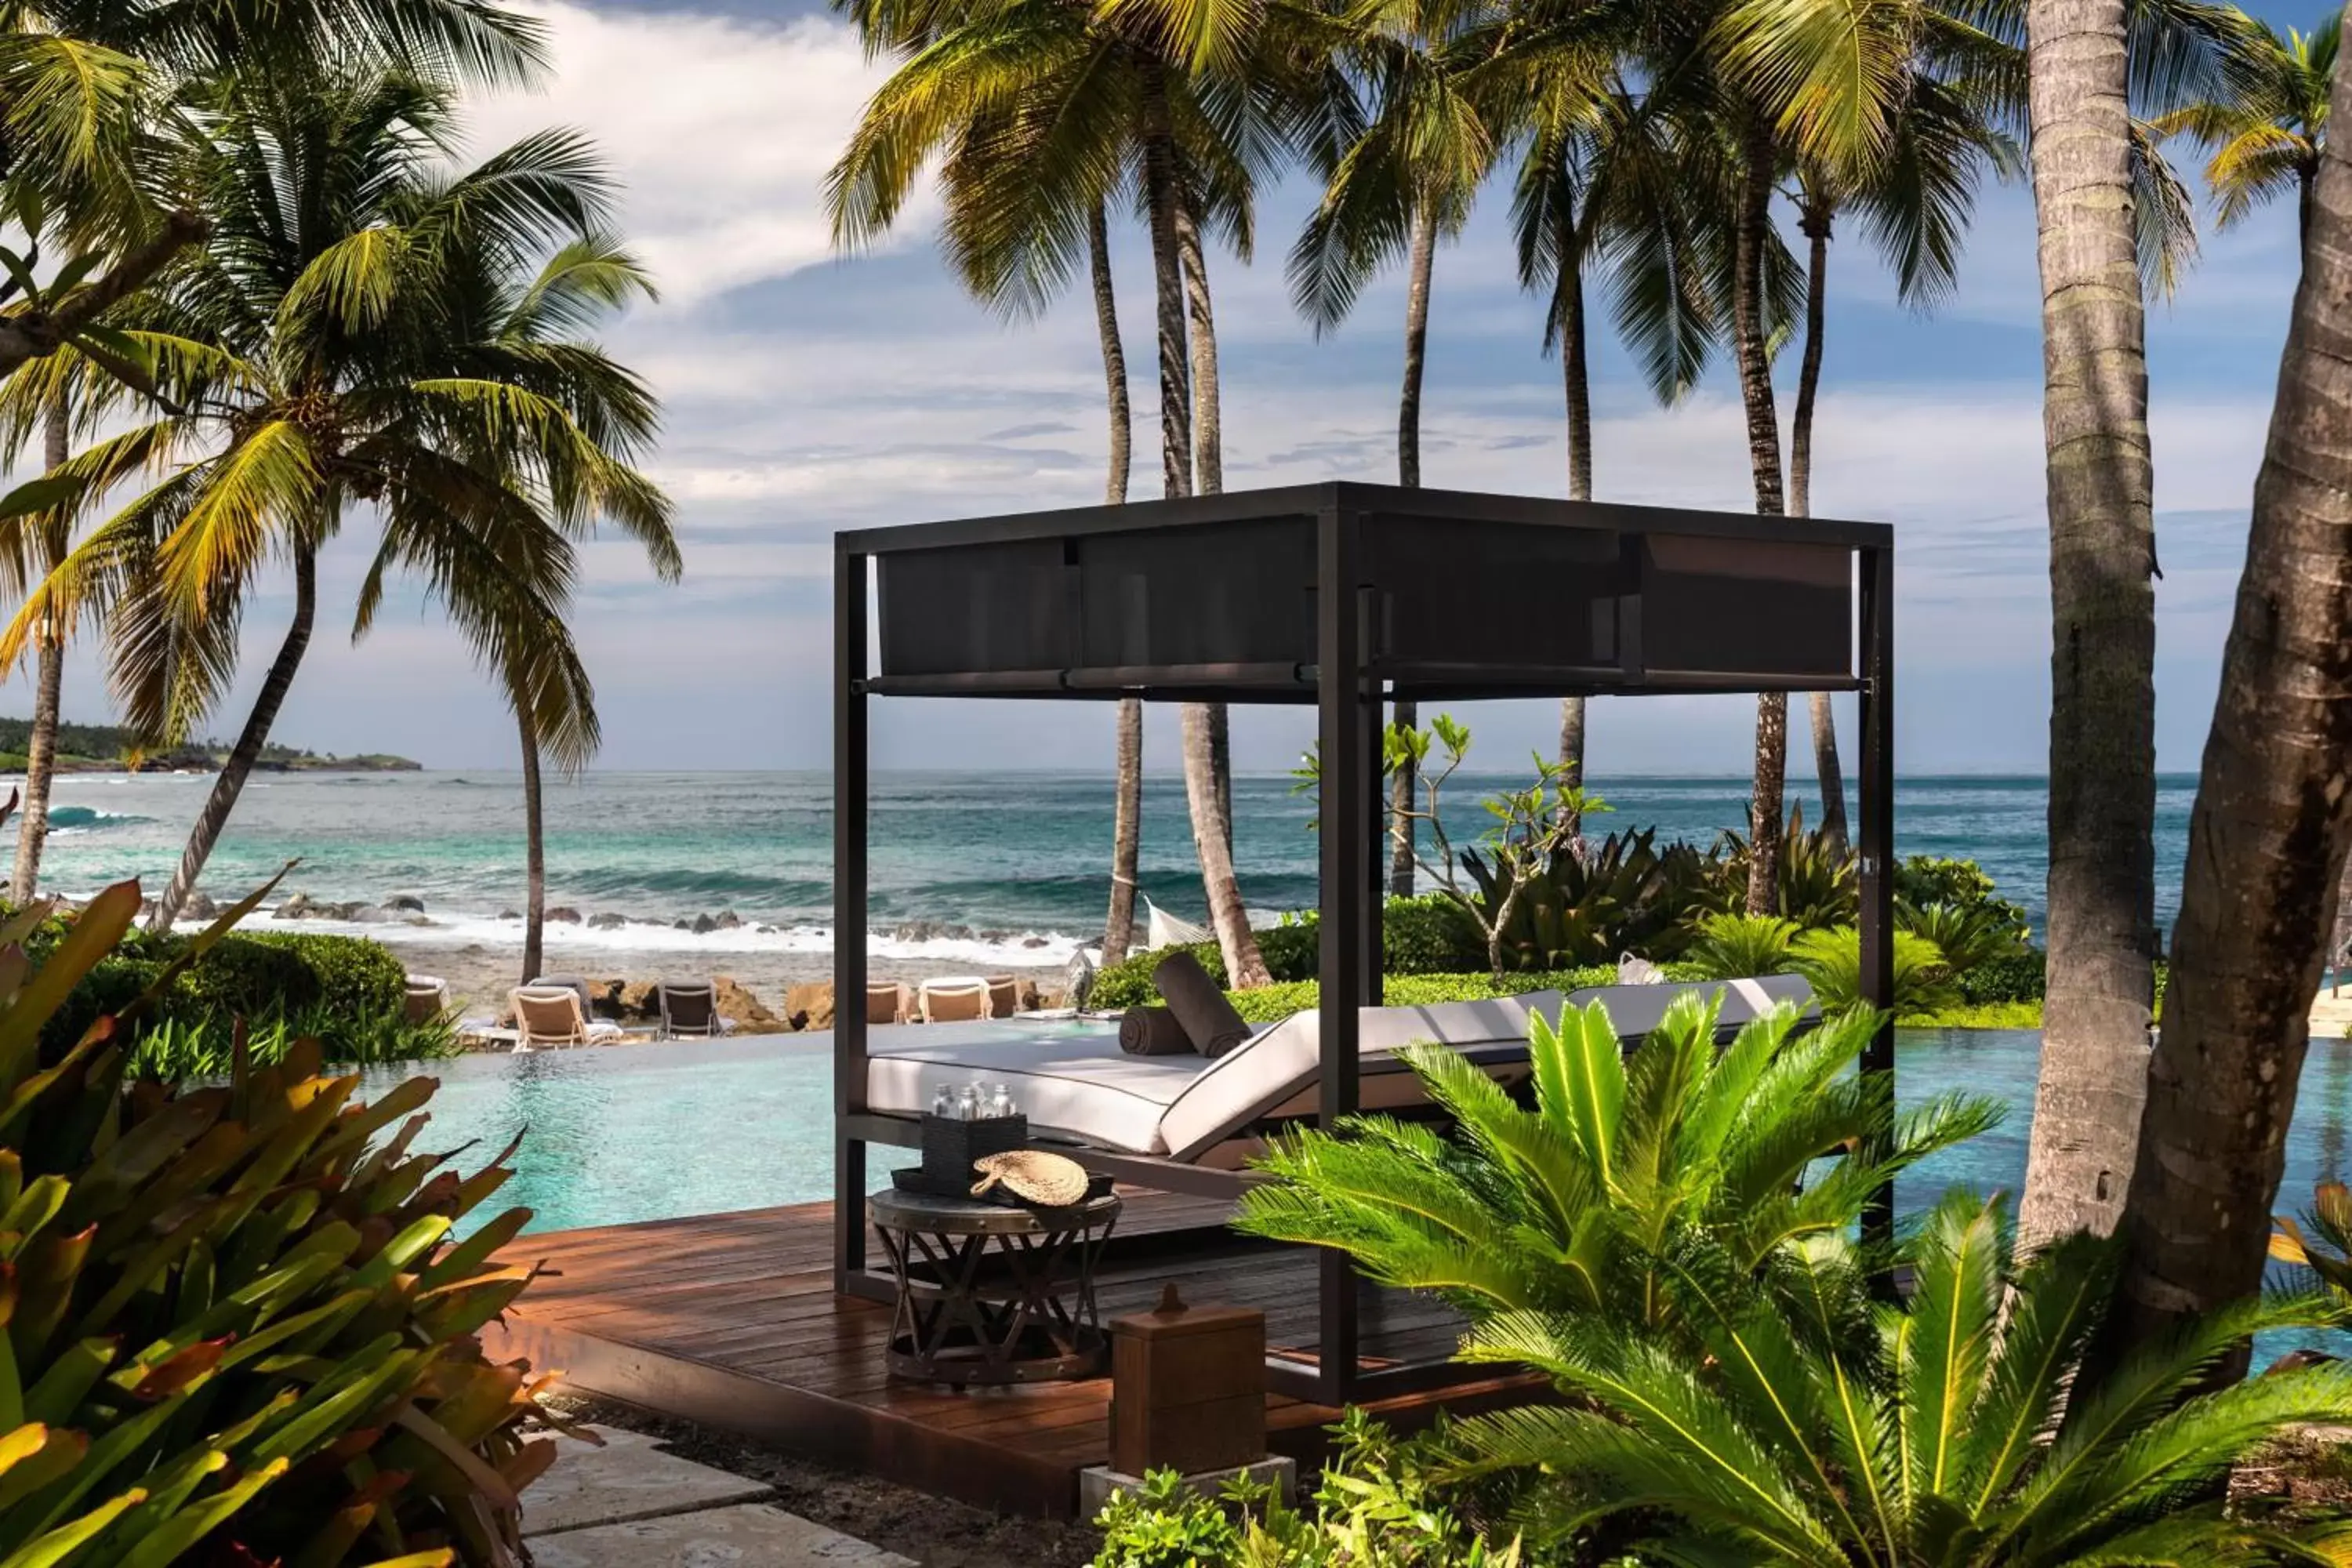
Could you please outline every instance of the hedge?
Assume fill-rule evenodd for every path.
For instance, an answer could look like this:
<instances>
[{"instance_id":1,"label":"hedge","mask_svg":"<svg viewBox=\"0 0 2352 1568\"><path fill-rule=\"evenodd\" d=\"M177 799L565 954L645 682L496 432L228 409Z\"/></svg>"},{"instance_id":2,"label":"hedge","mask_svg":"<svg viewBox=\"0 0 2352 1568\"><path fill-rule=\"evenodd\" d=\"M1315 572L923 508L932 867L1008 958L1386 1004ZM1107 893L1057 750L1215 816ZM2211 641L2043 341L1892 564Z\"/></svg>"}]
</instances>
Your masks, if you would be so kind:
<instances>
[{"instance_id":1,"label":"hedge","mask_svg":"<svg viewBox=\"0 0 2352 1568\"><path fill-rule=\"evenodd\" d=\"M1391 898L1383 910L1384 971L1390 975L1456 974L1485 967L1486 955L1475 928L1460 908L1438 894L1409 899ZM1278 984L1313 980L1318 969L1319 915L1309 911L1255 932L1271 981ZM1157 999L1150 975L1169 949L1139 953L1099 972L1089 1005L1105 1009L1143 1005ZM1226 980L1220 949L1213 941L1186 947L1221 986ZM1531 974L1514 977L1514 983L1536 978Z\"/></svg>"},{"instance_id":2,"label":"hedge","mask_svg":"<svg viewBox=\"0 0 2352 1568\"><path fill-rule=\"evenodd\" d=\"M243 1017L255 1022L300 1013L348 1022L359 1031L404 1013L404 967L391 951L365 938L312 933L238 933L225 936L179 977L151 1016L152 1021L189 1025ZM149 988L185 944L185 938L133 936L116 955L99 962L52 1019L43 1037L55 1049L71 1043L101 1014L118 1010Z\"/></svg>"}]
</instances>

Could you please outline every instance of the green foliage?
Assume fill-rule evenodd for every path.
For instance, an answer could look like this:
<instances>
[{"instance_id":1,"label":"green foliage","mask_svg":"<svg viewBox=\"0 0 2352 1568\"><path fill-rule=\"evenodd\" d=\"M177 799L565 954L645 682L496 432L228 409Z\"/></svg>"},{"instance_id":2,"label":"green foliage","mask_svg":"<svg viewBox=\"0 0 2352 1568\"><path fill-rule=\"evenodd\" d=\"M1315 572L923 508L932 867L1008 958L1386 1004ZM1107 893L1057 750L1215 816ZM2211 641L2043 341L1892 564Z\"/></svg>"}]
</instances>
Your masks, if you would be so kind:
<instances>
[{"instance_id":1,"label":"green foliage","mask_svg":"<svg viewBox=\"0 0 2352 1568\"><path fill-rule=\"evenodd\" d=\"M1801 805L1791 807L1784 834L1778 871L1776 900L1778 912L1809 930L1855 921L1859 911L1859 859L1850 847L1842 845L1825 829L1806 830ZM1745 907L1749 852L1746 837L1728 829L1719 835L1708 858L1713 873L1708 885L1711 908L1735 913Z\"/></svg>"},{"instance_id":2,"label":"green foliage","mask_svg":"<svg viewBox=\"0 0 2352 1568\"><path fill-rule=\"evenodd\" d=\"M1486 971L1461 973L1391 975L1384 979L1382 994L1386 1005L1428 1005L1443 1003L1483 1000L1555 989L1565 993L1616 983L1615 967L1601 964L1567 971L1509 973L1499 984ZM1320 1005L1317 983L1307 980L1227 994L1244 1019L1254 1023L1274 1023L1297 1012Z\"/></svg>"},{"instance_id":3,"label":"green foliage","mask_svg":"<svg viewBox=\"0 0 2352 1568\"><path fill-rule=\"evenodd\" d=\"M2041 949L2028 948L2013 953L1984 960L1958 973L1954 982L1962 1000L1970 1004L1990 1004L2041 1001L2046 992L2046 955Z\"/></svg>"},{"instance_id":4,"label":"green foliage","mask_svg":"<svg viewBox=\"0 0 2352 1568\"><path fill-rule=\"evenodd\" d=\"M126 1026L224 937L252 900L183 946L151 990L52 1054L40 1045L58 1005L124 939L141 901L136 883L99 894L36 967L20 948L38 910L0 926L0 1258L9 1281L0 1299L0 1562L68 1568L154 1568L197 1555L222 1563L510 1564L520 1549L514 1493L552 1459L552 1445L524 1441L538 1407L522 1369L490 1365L474 1334L518 1297L532 1275L490 1260L529 1218L517 1209L487 1220L461 1245L448 1237L512 1175L502 1154L468 1177L441 1168L448 1156L407 1153L436 1084L414 1079L368 1105L352 1099L357 1078L321 1078L316 1046L295 1044L277 1068L243 1064L226 1085L190 1090L127 1077Z\"/></svg>"},{"instance_id":5,"label":"green foliage","mask_svg":"<svg viewBox=\"0 0 2352 1568\"><path fill-rule=\"evenodd\" d=\"M1462 1497L1475 1489L1445 1477L1452 1461L1442 1434L1402 1440L1361 1412L1352 1407L1332 1427L1334 1456L1320 1476L1308 1510L1293 1510L1267 1488L1236 1481L1213 1499L1195 1491L1172 1471L1153 1471L1137 1492L1115 1495L1095 1521L1105 1538L1095 1568L1517 1568L1522 1562L1517 1542L1493 1549L1460 1511Z\"/></svg>"},{"instance_id":6,"label":"green foliage","mask_svg":"<svg viewBox=\"0 0 2352 1568\"><path fill-rule=\"evenodd\" d=\"M2001 1202L1952 1193L1925 1221L1907 1250L1915 1289L1898 1305L1874 1298L1874 1260L1839 1230L1821 1230L1779 1248L1769 1269L1755 1270L1714 1237L1691 1236L1656 1279L1679 1332L1670 1339L1618 1318L1520 1310L1476 1325L1465 1352L1473 1361L1532 1365L1554 1379L1569 1402L1475 1417L1457 1426L1454 1441L1479 1465L1573 1478L1570 1512L1647 1562L1848 1565L1852 1568L2088 1568L2089 1564L2276 1564L2337 1560L2311 1549L2344 1528L2269 1517L2227 1498L2231 1467L2297 1426L2352 1419L2352 1365L2288 1369L2207 1393L2216 1369L2254 1331L2333 1321L2339 1310L2315 1296L2251 1299L2189 1323L2092 1384L2077 1376L2115 1293L2116 1246L2079 1233L2019 1258Z\"/></svg>"},{"instance_id":7,"label":"green foliage","mask_svg":"<svg viewBox=\"0 0 2352 1568\"><path fill-rule=\"evenodd\" d=\"M246 1024L247 1058L254 1066L273 1066L287 1060L299 1042L315 1042L326 1060L362 1066L441 1058L457 1053L454 1020L446 1016L413 1022L403 1010L351 1016L317 1003L289 1013L267 1014L251 1020L220 1014L188 1021L166 1016L136 1031L128 1070L139 1078L167 1079L226 1077L234 1070L236 1029L240 1020Z\"/></svg>"},{"instance_id":8,"label":"green foliage","mask_svg":"<svg viewBox=\"0 0 2352 1568\"><path fill-rule=\"evenodd\" d=\"M1602 1004L1530 1022L1534 1105L1527 1108L1455 1052L1426 1043L1402 1053L1456 1131L1373 1114L1352 1119L1336 1137L1308 1129L1276 1141L1261 1163L1276 1179L1246 1193L1234 1223L1249 1234L1339 1248L1383 1283L1440 1291L1475 1319L1528 1308L1660 1325L1668 1261L1690 1237L1718 1246L1742 1272L1762 1268L1791 1237L1845 1231L1880 1184L1923 1157L1995 1124L2001 1106L1978 1097L1948 1096L1898 1118L1885 1079L1850 1071L1878 1025L1874 1015L1853 1012L1801 1033L1794 1007L1780 1007L1744 1026L1727 1049L1717 1049L1718 1003L1681 997L1629 1059Z\"/></svg>"},{"instance_id":9,"label":"green foliage","mask_svg":"<svg viewBox=\"0 0 2352 1568\"><path fill-rule=\"evenodd\" d=\"M324 934L239 931L194 949L186 936L132 933L115 954L96 963L45 1030L46 1046L63 1050L102 1014L118 1011L158 982L174 960L187 959L143 1011L135 1058L140 1071L168 1063L192 1075L213 1076L227 1071L228 1042L236 1019L245 1019L257 1047L304 1037L320 1039L329 1060L364 1063L446 1056L455 1047L446 1027L411 1027L405 1019L404 967L391 951L365 938ZM151 1049L144 1037L160 1030L170 1032Z\"/></svg>"},{"instance_id":10,"label":"green foliage","mask_svg":"<svg viewBox=\"0 0 2352 1568\"><path fill-rule=\"evenodd\" d=\"M1859 931L1851 925L1801 933L1791 944L1789 967L1807 979L1825 1015L1863 1008ZM1894 935L1894 1012L1899 1016L1930 1015L1958 1001L1943 954L1931 941L1900 929Z\"/></svg>"},{"instance_id":11,"label":"green foliage","mask_svg":"<svg viewBox=\"0 0 2352 1568\"><path fill-rule=\"evenodd\" d=\"M2274 1259L2310 1270L2341 1301L2352 1304L2352 1191L2340 1182L2326 1181L2316 1187L2313 1203L2300 1222L2278 1215L2269 1252Z\"/></svg>"},{"instance_id":12,"label":"green foliage","mask_svg":"<svg viewBox=\"0 0 2352 1568\"><path fill-rule=\"evenodd\" d=\"M1685 956L1707 979L1728 979L1780 973L1786 968L1791 943L1802 930L1795 921L1776 916L1758 916L1742 913L1712 913L1699 918L1696 937Z\"/></svg>"},{"instance_id":13,"label":"green foliage","mask_svg":"<svg viewBox=\"0 0 2352 1568\"><path fill-rule=\"evenodd\" d=\"M1484 942L1475 926L1452 901L1439 894L1409 899L1390 898L1383 910L1385 971L1391 974L1454 973L1485 962ZM1319 973L1319 915L1310 910L1257 932L1261 954L1276 984L1311 980ZM1097 974L1089 1004L1107 1010L1145 1005L1157 999L1150 973L1169 949L1136 953ZM1186 949L1221 985L1224 981L1222 953L1214 942L1187 945Z\"/></svg>"},{"instance_id":14,"label":"green foliage","mask_svg":"<svg viewBox=\"0 0 2352 1568\"><path fill-rule=\"evenodd\" d=\"M2023 950L2025 928L2010 921L2003 910L1992 905L1938 902L1917 906L1899 901L1895 909L1897 930L1910 932L1935 944L1949 971L1960 975L1989 963L2016 959Z\"/></svg>"},{"instance_id":15,"label":"green foliage","mask_svg":"<svg viewBox=\"0 0 2352 1568\"><path fill-rule=\"evenodd\" d=\"M1997 897L1995 880L1974 861L1912 855L1895 868L1895 890L1897 901L1916 906L1940 903L1969 908L1986 908L2000 911L2022 935L2027 923L2023 906Z\"/></svg>"},{"instance_id":16,"label":"green foliage","mask_svg":"<svg viewBox=\"0 0 2352 1568\"><path fill-rule=\"evenodd\" d=\"M1688 943L1687 921L1707 906L1716 871L1705 855L1679 841L1656 848L1654 828L1613 833L1579 854L1564 850L1553 856L1541 873L1527 880L1503 925L1502 942L1507 961L1516 967L1537 969L1609 962L1628 952L1655 960L1677 956ZM1490 912L1508 891L1484 859L1473 854L1464 863Z\"/></svg>"}]
</instances>

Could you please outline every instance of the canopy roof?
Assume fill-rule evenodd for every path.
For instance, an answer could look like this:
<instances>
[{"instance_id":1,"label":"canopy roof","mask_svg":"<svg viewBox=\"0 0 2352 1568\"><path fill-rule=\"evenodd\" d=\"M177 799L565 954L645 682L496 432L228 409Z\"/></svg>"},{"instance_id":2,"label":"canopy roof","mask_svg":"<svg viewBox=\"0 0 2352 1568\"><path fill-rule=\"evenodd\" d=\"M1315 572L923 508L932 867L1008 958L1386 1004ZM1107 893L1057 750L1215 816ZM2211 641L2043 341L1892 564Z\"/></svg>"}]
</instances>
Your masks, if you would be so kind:
<instances>
[{"instance_id":1,"label":"canopy roof","mask_svg":"<svg viewBox=\"0 0 2352 1568\"><path fill-rule=\"evenodd\" d=\"M1319 584L1349 581L1359 595L1360 676L1407 699L1620 693L1850 689L1860 684L1854 612L1858 554L1893 546L1887 526L1332 482L1316 485L852 531L836 536L839 553L876 560L880 663L864 685L872 695L973 695L1313 702L1317 697ZM1346 560L1334 560L1327 521L1345 518Z\"/></svg>"}]
</instances>

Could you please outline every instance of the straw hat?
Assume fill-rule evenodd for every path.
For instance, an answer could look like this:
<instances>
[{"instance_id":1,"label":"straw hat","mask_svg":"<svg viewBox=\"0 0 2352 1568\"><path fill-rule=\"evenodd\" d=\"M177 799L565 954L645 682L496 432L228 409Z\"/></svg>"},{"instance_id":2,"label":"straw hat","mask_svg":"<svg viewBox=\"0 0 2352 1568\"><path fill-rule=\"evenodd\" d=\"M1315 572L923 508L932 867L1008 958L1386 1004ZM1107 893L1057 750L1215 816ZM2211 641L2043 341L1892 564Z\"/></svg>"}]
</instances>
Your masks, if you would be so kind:
<instances>
[{"instance_id":1,"label":"straw hat","mask_svg":"<svg viewBox=\"0 0 2352 1568\"><path fill-rule=\"evenodd\" d=\"M1044 1206L1065 1207L1085 1200L1089 1180L1083 1167L1065 1156L1038 1151L1020 1150L983 1156L974 1162L974 1168L983 1177L971 1187L971 1195L980 1196L1000 1183L1022 1202Z\"/></svg>"}]
</instances>

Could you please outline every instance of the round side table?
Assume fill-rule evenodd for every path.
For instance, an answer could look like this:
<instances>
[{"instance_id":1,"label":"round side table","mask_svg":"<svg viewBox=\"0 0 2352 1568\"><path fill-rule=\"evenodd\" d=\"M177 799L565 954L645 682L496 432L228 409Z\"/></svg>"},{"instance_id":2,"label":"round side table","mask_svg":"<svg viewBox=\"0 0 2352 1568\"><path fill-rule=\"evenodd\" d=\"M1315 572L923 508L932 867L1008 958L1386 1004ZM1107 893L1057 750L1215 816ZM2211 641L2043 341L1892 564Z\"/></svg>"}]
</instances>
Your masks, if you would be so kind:
<instances>
[{"instance_id":1,"label":"round side table","mask_svg":"<svg viewBox=\"0 0 2352 1568\"><path fill-rule=\"evenodd\" d=\"M1123 1205L1110 1194L1067 1208L1033 1209L893 1189L871 1195L867 1212L889 1260L898 1297L886 1364L894 1375L959 1384L1001 1384L1090 1376L1105 1364L1107 1343L1097 1315L1094 1278L1097 1260Z\"/></svg>"}]
</instances>

